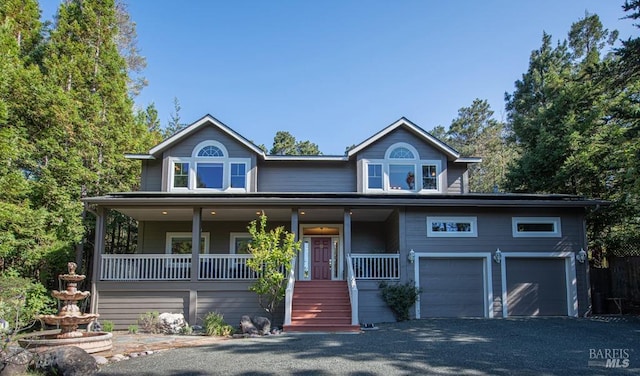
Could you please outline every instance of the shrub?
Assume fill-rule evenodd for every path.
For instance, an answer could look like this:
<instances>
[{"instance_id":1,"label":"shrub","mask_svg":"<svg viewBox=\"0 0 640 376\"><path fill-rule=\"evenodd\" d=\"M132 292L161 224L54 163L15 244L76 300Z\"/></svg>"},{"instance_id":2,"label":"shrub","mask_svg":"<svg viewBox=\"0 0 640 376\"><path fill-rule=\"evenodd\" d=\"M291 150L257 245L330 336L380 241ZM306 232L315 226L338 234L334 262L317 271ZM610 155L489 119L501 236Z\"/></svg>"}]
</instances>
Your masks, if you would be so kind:
<instances>
[{"instance_id":1,"label":"shrub","mask_svg":"<svg viewBox=\"0 0 640 376\"><path fill-rule=\"evenodd\" d=\"M131 334L137 334L139 329L138 325L134 324L128 326L128 333Z\"/></svg>"},{"instance_id":2,"label":"shrub","mask_svg":"<svg viewBox=\"0 0 640 376\"><path fill-rule=\"evenodd\" d=\"M203 325L205 333L210 336L229 336L233 334L234 328L225 322L222 314L215 312L209 312L205 317L203 321Z\"/></svg>"},{"instance_id":3,"label":"shrub","mask_svg":"<svg viewBox=\"0 0 640 376\"><path fill-rule=\"evenodd\" d=\"M39 314L51 314L55 313L55 301L48 295L46 290L42 284L29 279L20 277L14 270L10 269L0 274L0 318L6 320L9 332L14 334L31 326L37 321L36 316Z\"/></svg>"},{"instance_id":4,"label":"shrub","mask_svg":"<svg viewBox=\"0 0 640 376\"><path fill-rule=\"evenodd\" d=\"M389 284L383 281L379 285L382 294L382 298L392 311L395 317L398 322L409 320L409 310L416 302L421 291L422 290L416 287L413 282L408 282L404 284Z\"/></svg>"},{"instance_id":5,"label":"shrub","mask_svg":"<svg viewBox=\"0 0 640 376\"><path fill-rule=\"evenodd\" d=\"M268 231L267 226L267 218L263 213L258 220L252 221L247 228L253 239L248 245L252 257L246 261L248 267L258 275L257 280L248 288L258 295L259 305L271 316L272 322L280 304L285 297L288 276L291 269L291 262L300 249L301 241L295 241L295 234L287 232L284 227L280 226Z\"/></svg>"},{"instance_id":6,"label":"shrub","mask_svg":"<svg viewBox=\"0 0 640 376\"><path fill-rule=\"evenodd\" d=\"M187 324L185 326L180 329L180 334L185 335L189 335L193 334L193 328Z\"/></svg>"},{"instance_id":7,"label":"shrub","mask_svg":"<svg viewBox=\"0 0 640 376\"><path fill-rule=\"evenodd\" d=\"M103 320L102 327L103 331L108 332L113 332L114 328L114 323L111 321L105 320L104 322Z\"/></svg>"},{"instance_id":8,"label":"shrub","mask_svg":"<svg viewBox=\"0 0 640 376\"><path fill-rule=\"evenodd\" d=\"M159 312L154 311L152 312L147 312L139 317L138 322L139 326L141 327L142 331L154 334L160 333L162 332L161 323L159 319Z\"/></svg>"}]
</instances>

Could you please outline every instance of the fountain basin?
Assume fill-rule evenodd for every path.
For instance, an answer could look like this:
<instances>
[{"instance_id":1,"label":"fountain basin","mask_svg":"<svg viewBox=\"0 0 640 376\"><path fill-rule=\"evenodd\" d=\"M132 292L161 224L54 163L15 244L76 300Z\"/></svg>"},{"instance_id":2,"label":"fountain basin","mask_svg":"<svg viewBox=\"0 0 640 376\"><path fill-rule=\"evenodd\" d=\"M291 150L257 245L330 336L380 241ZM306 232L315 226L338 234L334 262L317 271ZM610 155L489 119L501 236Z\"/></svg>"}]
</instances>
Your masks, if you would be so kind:
<instances>
[{"instance_id":1,"label":"fountain basin","mask_svg":"<svg viewBox=\"0 0 640 376\"><path fill-rule=\"evenodd\" d=\"M106 332L77 332L83 335L78 337L60 339L56 337L59 331L57 331L52 334L40 335L34 335L17 340L20 346L32 352L39 352L48 350L59 347L68 346L74 346L79 347L88 353L93 353L105 351L112 349L112 333Z\"/></svg>"}]
</instances>

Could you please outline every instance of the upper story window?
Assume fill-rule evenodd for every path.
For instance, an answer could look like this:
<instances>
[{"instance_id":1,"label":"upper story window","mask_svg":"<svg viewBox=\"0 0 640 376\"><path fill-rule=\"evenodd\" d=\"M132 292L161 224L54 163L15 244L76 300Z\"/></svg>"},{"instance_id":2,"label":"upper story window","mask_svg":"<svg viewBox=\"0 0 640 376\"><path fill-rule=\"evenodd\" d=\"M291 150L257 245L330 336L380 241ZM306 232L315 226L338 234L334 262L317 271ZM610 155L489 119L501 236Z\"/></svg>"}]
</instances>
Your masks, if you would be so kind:
<instances>
[{"instance_id":1,"label":"upper story window","mask_svg":"<svg viewBox=\"0 0 640 376\"><path fill-rule=\"evenodd\" d=\"M398 192L437 193L441 191L441 162L438 160L421 160L417 151L413 146L405 143L397 143L388 148L386 152L384 160L369 160L365 161L366 166L365 171L366 177L364 180L366 185L365 190L369 192L383 191Z\"/></svg>"},{"instance_id":2,"label":"upper story window","mask_svg":"<svg viewBox=\"0 0 640 376\"><path fill-rule=\"evenodd\" d=\"M249 170L250 159L244 158L230 158L225 146L216 141L205 141L194 147L191 158L171 158L170 181L169 191L184 190L217 190L221 191L228 190L246 190L247 184L247 174Z\"/></svg>"}]
</instances>

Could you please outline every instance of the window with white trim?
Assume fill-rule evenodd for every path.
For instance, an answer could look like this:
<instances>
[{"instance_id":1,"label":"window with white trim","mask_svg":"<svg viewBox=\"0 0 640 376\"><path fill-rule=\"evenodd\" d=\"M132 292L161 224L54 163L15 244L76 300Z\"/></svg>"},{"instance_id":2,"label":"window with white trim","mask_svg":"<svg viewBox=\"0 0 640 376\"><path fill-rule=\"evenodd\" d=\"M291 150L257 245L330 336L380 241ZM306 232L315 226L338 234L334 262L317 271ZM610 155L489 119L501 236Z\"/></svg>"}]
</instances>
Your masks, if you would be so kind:
<instances>
[{"instance_id":1,"label":"window with white trim","mask_svg":"<svg viewBox=\"0 0 640 376\"><path fill-rule=\"evenodd\" d=\"M560 217L512 217L512 231L513 237L561 237L561 221Z\"/></svg>"},{"instance_id":2,"label":"window with white trim","mask_svg":"<svg viewBox=\"0 0 640 376\"><path fill-rule=\"evenodd\" d=\"M166 232L166 245L165 252L168 254L192 254L192 232ZM204 231L201 235L200 254L209 253L209 233Z\"/></svg>"},{"instance_id":3,"label":"window with white trim","mask_svg":"<svg viewBox=\"0 0 640 376\"><path fill-rule=\"evenodd\" d=\"M390 146L385 153L385 158L381 160L364 160L364 173L365 191L374 192L381 190L400 193L404 192L423 193L439 193L441 189L441 181L442 173L440 160L421 160L418 151L408 143L397 143Z\"/></svg>"},{"instance_id":4,"label":"window with white trim","mask_svg":"<svg viewBox=\"0 0 640 376\"><path fill-rule=\"evenodd\" d=\"M203 141L195 147L190 158L186 157L175 157L170 159L169 191L194 190L212 190L223 191L227 190L246 191L248 185L247 181L250 162L250 158L230 158L226 148L219 141Z\"/></svg>"},{"instance_id":5,"label":"window with white trim","mask_svg":"<svg viewBox=\"0 0 640 376\"><path fill-rule=\"evenodd\" d=\"M249 245L253 239L250 233L242 232L231 232L230 235L230 253L235 254L249 254Z\"/></svg>"},{"instance_id":6,"label":"window with white trim","mask_svg":"<svg viewBox=\"0 0 640 376\"><path fill-rule=\"evenodd\" d=\"M477 217L463 216L427 216L427 237L478 237L477 228Z\"/></svg>"}]
</instances>

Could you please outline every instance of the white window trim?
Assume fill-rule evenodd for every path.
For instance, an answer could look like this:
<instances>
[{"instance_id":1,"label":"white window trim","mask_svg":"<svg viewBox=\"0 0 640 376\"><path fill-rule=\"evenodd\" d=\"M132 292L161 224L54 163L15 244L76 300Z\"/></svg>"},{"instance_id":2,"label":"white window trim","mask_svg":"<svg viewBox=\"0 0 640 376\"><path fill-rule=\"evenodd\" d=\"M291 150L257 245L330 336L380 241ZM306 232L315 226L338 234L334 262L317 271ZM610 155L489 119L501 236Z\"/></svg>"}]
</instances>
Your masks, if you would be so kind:
<instances>
[{"instance_id":1,"label":"white window trim","mask_svg":"<svg viewBox=\"0 0 640 376\"><path fill-rule=\"evenodd\" d=\"M170 157L169 160L168 172L167 191L172 192L206 191L213 192L219 192L223 191L234 192L248 192L250 176L251 158L230 158L227 150L224 145L216 141L209 140L202 142L195 146L190 157ZM219 163L223 165L223 177L222 188L196 188L197 167L198 163ZM188 187L174 187L174 176L175 172L174 167L174 163L189 163L189 168ZM231 164L244 164L245 168L245 188L231 188ZM224 153L225 157L198 157L197 154L205 146L214 146L219 148Z\"/></svg>"},{"instance_id":2,"label":"white window trim","mask_svg":"<svg viewBox=\"0 0 640 376\"><path fill-rule=\"evenodd\" d=\"M252 238L251 234L247 232L230 232L230 240L229 253L232 254L236 254L236 248L235 250L236 240L238 238Z\"/></svg>"},{"instance_id":3,"label":"white window trim","mask_svg":"<svg viewBox=\"0 0 640 376\"><path fill-rule=\"evenodd\" d=\"M423 258L427 259L432 258L452 258L457 259L461 258L472 259L483 259L483 278L484 300L484 314L486 318L494 318L493 303L493 287L492 272L491 253L485 252L437 252L433 253L421 252L416 252L414 255L414 276L415 286L419 288L420 286L420 259ZM421 319L420 298L420 293L415 304L415 311L416 319Z\"/></svg>"},{"instance_id":4,"label":"white window trim","mask_svg":"<svg viewBox=\"0 0 640 376\"><path fill-rule=\"evenodd\" d=\"M562 237L561 226L561 217L512 217L512 234L514 238L531 237ZM533 223L548 224L550 223L554 225L554 231L542 232L518 232L517 229L519 223L523 222L528 223Z\"/></svg>"},{"instance_id":5,"label":"white window trim","mask_svg":"<svg viewBox=\"0 0 640 376\"><path fill-rule=\"evenodd\" d=\"M478 237L477 224L477 217L473 216L427 216L426 222L427 224L427 237ZM469 223L471 231L467 232L444 232L432 231L432 222L446 222Z\"/></svg>"},{"instance_id":6,"label":"white window trim","mask_svg":"<svg viewBox=\"0 0 640 376\"><path fill-rule=\"evenodd\" d=\"M444 175L442 169L442 164L440 160L394 159L363 159L364 167L362 171L363 175L364 193L382 193L405 194L409 193L430 194L435 194L443 192L443 183ZM389 173L391 165L414 165L416 189L412 190L402 189L390 189ZM432 165L436 166L437 174L437 183L438 189L422 189L422 165ZM376 188L369 188L369 172L368 167L372 164L377 164L382 165L382 189Z\"/></svg>"},{"instance_id":7,"label":"white window trim","mask_svg":"<svg viewBox=\"0 0 640 376\"><path fill-rule=\"evenodd\" d=\"M567 316L574 317L578 317L578 304L576 280L576 269L575 256L573 252L501 252L502 262L500 263L502 292L502 312L503 318L508 317L508 302L507 279L507 258L563 258L565 265L565 282L567 305Z\"/></svg>"},{"instance_id":8,"label":"white window trim","mask_svg":"<svg viewBox=\"0 0 640 376\"><path fill-rule=\"evenodd\" d=\"M168 254L172 254L171 249L172 239L177 237L182 238L192 238L192 232L166 232L165 253ZM204 244L204 248L201 253L205 254L209 254L210 234L209 232L202 232L201 237L205 240Z\"/></svg>"}]
</instances>

